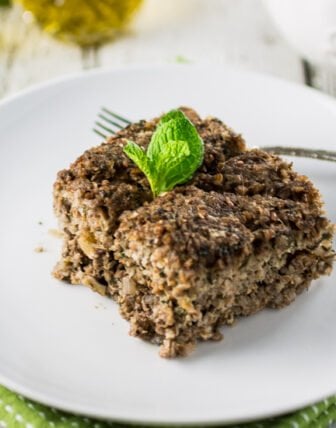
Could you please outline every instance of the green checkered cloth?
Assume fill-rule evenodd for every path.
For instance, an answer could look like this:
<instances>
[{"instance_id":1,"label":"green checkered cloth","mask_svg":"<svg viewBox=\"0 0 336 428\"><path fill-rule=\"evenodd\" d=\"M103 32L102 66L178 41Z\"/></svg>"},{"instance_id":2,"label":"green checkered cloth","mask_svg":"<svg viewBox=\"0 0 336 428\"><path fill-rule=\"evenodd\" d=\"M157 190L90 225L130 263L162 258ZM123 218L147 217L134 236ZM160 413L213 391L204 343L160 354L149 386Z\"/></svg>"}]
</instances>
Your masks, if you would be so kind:
<instances>
[{"instance_id":1,"label":"green checkered cloth","mask_svg":"<svg viewBox=\"0 0 336 428\"><path fill-rule=\"evenodd\" d=\"M118 428L125 427L125 425L112 422L99 421L62 412L31 401L23 397L12 392L4 387L0 386L0 428L103 428L113 427ZM231 428L327 428L336 422L336 396L333 396L317 404L288 415L263 421L256 422L231 426Z\"/></svg>"}]
</instances>

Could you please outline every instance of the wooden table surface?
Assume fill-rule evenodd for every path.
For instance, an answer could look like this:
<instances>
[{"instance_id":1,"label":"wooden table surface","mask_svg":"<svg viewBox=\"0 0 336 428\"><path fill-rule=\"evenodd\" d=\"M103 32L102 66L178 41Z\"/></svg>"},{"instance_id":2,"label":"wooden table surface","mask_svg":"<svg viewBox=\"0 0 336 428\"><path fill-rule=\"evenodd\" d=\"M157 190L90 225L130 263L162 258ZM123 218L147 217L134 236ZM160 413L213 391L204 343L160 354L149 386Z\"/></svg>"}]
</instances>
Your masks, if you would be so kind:
<instances>
[{"instance_id":1,"label":"wooden table surface","mask_svg":"<svg viewBox=\"0 0 336 428\"><path fill-rule=\"evenodd\" d=\"M233 64L248 69L269 73L296 82L305 83L311 79L309 71L300 57L281 37L267 13L261 0L147 0L142 10L137 17L130 30L113 42L99 48L81 49L77 46L64 44L41 32L33 22L29 22L29 16L22 17L22 12L18 8L0 9L0 98L29 86L58 76L96 67L107 66L111 67L132 64L145 64L172 63L185 59L197 63L216 63ZM318 84L327 92L333 92L335 80L330 83L330 76L322 76L322 80Z\"/></svg>"}]
</instances>

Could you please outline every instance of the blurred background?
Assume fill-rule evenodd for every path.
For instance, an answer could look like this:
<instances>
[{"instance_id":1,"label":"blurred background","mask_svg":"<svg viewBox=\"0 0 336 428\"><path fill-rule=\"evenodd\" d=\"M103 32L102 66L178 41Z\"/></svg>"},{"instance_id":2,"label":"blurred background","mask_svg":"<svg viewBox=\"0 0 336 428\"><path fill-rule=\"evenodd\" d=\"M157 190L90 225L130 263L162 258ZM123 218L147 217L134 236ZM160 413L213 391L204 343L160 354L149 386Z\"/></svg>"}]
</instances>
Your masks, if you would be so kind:
<instances>
[{"instance_id":1,"label":"blurred background","mask_svg":"<svg viewBox=\"0 0 336 428\"><path fill-rule=\"evenodd\" d=\"M293 81L313 86L332 95L336 95L336 0L330 0L20 0L0 0L0 98L31 85L52 78L86 69L141 64L193 63L228 64L251 70L265 72Z\"/></svg>"}]
</instances>

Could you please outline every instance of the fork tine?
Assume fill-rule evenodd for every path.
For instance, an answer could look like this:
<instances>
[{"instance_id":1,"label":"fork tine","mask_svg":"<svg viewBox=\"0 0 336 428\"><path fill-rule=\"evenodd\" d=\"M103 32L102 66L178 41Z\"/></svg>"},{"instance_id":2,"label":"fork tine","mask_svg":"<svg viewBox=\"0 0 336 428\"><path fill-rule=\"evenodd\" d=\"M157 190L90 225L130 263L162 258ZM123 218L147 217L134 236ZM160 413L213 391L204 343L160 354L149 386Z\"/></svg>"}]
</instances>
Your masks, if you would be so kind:
<instances>
[{"instance_id":1,"label":"fork tine","mask_svg":"<svg viewBox=\"0 0 336 428\"><path fill-rule=\"evenodd\" d=\"M132 122L125 118L113 112L105 107L101 107L101 112L98 113L98 120L94 124L93 130L96 134L105 139L110 135L114 135L120 130L124 129L128 125L132 123Z\"/></svg>"},{"instance_id":2,"label":"fork tine","mask_svg":"<svg viewBox=\"0 0 336 428\"><path fill-rule=\"evenodd\" d=\"M91 129L98 135L104 139L108 138L107 137L107 136L108 135L104 134L96 128Z\"/></svg>"},{"instance_id":3,"label":"fork tine","mask_svg":"<svg viewBox=\"0 0 336 428\"><path fill-rule=\"evenodd\" d=\"M96 120L95 124L97 127L102 129L110 133L111 134L116 134L116 131L108 127L102 123L97 121Z\"/></svg>"},{"instance_id":4,"label":"fork tine","mask_svg":"<svg viewBox=\"0 0 336 428\"><path fill-rule=\"evenodd\" d=\"M102 107L102 111L103 111L116 119L117 119L123 122L128 125L132 123L132 122L125 118L113 112L105 107Z\"/></svg>"},{"instance_id":5,"label":"fork tine","mask_svg":"<svg viewBox=\"0 0 336 428\"><path fill-rule=\"evenodd\" d=\"M118 123L105 116L104 114L99 113L98 116L100 118L106 122L108 122L110 124L115 126L120 129L122 129L126 126L121 125Z\"/></svg>"}]
</instances>

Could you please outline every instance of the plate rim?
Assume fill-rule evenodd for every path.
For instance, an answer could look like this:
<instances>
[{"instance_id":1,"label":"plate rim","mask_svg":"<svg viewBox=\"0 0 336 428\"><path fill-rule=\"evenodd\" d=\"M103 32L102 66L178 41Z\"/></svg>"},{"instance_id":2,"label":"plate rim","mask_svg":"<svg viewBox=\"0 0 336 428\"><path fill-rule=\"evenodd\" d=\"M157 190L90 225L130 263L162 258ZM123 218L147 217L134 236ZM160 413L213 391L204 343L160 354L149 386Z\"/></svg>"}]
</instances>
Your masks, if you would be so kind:
<instances>
[{"instance_id":1,"label":"plate rim","mask_svg":"<svg viewBox=\"0 0 336 428\"><path fill-rule=\"evenodd\" d=\"M11 93L0 100L0 110L10 104L32 94L40 92L49 87L83 78L89 78L95 76L132 71L160 71L166 69L172 69L180 70L188 68L194 69L205 70L209 69L214 70L221 70L224 72L234 72L241 75L248 75L257 78L262 78L277 83L310 93L317 98L329 104L330 107L336 111L336 101L334 97L315 88L308 86L303 83L290 80L265 72L261 72L232 64L198 64L194 63L176 64L136 63L136 64L113 66L104 66L87 70L82 70L64 74L60 76L51 78L39 83L34 83L14 93Z\"/></svg>"},{"instance_id":2,"label":"plate rim","mask_svg":"<svg viewBox=\"0 0 336 428\"><path fill-rule=\"evenodd\" d=\"M138 417L133 417L117 412L98 412L92 407L80 404L74 405L58 398L53 398L17 382L2 374L0 366L0 383L5 387L32 400L47 406L54 407L62 411L98 419L131 424L144 424L153 426L168 425L199 426L203 425L216 426L225 424L251 422L285 414L293 412L307 406L312 405L335 394L336 394L336 386L326 395L318 395L310 401L306 399L297 400L290 405L281 405L275 410L252 413L248 416L231 419L206 418L194 420L190 419L186 420L173 419L169 421L165 419L142 419ZM221 70L225 72L231 72L241 76L251 76L264 79L274 83L292 87L299 91L310 92L316 99L329 106L336 115L336 99L313 88L269 74L232 65L190 64L151 64L147 63L113 67L109 66L67 74L31 85L27 88L5 97L0 101L0 114L6 106L20 101L20 100L61 84L70 83L79 79L89 79L103 75L127 72L146 71L150 72L170 69L175 70L190 68L196 70Z\"/></svg>"},{"instance_id":3,"label":"plate rim","mask_svg":"<svg viewBox=\"0 0 336 428\"><path fill-rule=\"evenodd\" d=\"M106 412L97 413L94 409L87 406L78 405L72 406L58 399L51 399L44 397L42 393L36 392L13 381L0 373L0 384L14 393L19 394L30 400L34 401L38 403L73 415L92 418L98 420L140 426L149 426L156 427L173 426L196 427L212 426L214 427L223 426L240 423L250 423L266 420L270 418L283 416L316 404L336 394L336 388L326 395L319 395L317 399L309 400L298 400L290 406L283 405L276 411L263 412L263 415L257 414L252 414L251 416L224 420L215 418L211 419L207 418L194 420L187 420L174 419L170 421L163 419L144 419L128 417L122 414L113 413L116 415L112 417L110 413Z\"/></svg>"}]
</instances>

